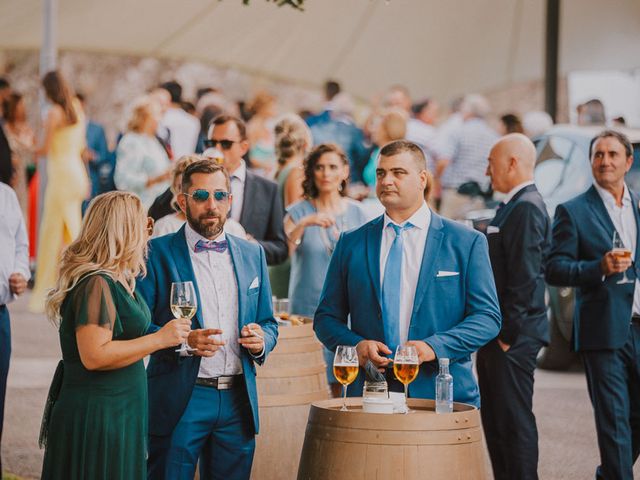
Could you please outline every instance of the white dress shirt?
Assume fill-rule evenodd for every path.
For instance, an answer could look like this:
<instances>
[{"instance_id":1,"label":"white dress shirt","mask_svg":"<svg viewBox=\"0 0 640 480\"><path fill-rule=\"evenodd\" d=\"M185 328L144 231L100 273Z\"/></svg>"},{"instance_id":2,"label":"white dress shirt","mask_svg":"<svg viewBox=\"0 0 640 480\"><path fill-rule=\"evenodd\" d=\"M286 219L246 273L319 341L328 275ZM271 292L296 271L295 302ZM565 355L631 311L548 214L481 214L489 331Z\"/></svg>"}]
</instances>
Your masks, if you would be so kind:
<instances>
[{"instance_id":1,"label":"white dress shirt","mask_svg":"<svg viewBox=\"0 0 640 480\"><path fill-rule=\"evenodd\" d=\"M244 200L244 193L247 170L246 164L243 160L240 166L232 173L230 173L231 192L233 196L231 207L230 218L231 218L239 223Z\"/></svg>"},{"instance_id":2,"label":"white dress shirt","mask_svg":"<svg viewBox=\"0 0 640 480\"><path fill-rule=\"evenodd\" d=\"M12 188L5 184L0 182L0 243L1 247L0 252L0 305L4 305L9 303L17 297L11 293L9 285L9 277L14 273L21 273L27 281L30 277L28 245L28 239L22 212L16 194Z\"/></svg>"},{"instance_id":3,"label":"white dress shirt","mask_svg":"<svg viewBox=\"0 0 640 480\"><path fill-rule=\"evenodd\" d=\"M414 226L400 232L403 238L403 252L401 276L400 321L399 330L401 343L405 343L408 338L408 331L410 325L416 290L423 258L431 216L431 212L427 204L423 203L421 207L405 222L399 226L403 227L406 223L410 223ZM380 260L380 285L383 285L386 261L392 244L396 236L393 228L389 227L389 223L394 223L385 212L384 217L384 227L381 241Z\"/></svg>"},{"instance_id":4,"label":"white dress shirt","mask_svg":"<svg viewBox=\"0 0 640 480\"><path fill-rule=\"evenodd\" d=\"M502 200L502 201L505 205L509 203L518 192L526 187L535 183L534 181L528 181L520 184L511 189Z\"/></svg>"},{"instance_id":5,"label":"white dress shirt","mask_svg":"<svg viewBox=\"0 0 640 480\"><path fill-rule=\"evenodd\" d=\"M637 241L637 227L631 197L628 189L625 183L621 207L617 206L614 196L608 191L599 186L597 183L593 183L602 200L616 230L620 236L625 246L632 251L632 260L635 256ZM632 312L634 314L640 314L640 291L638 279L636 280L634 294Z\"/></svg>"},{"instance_id":6,"label":"white dress shirt","mask_svg":"<svg viewBox=\"0 0 640 480\"><path fill-rule=\"evenodd\" d=\"M196 253L193 249L198 240L207 240L192 229L187 223L185 229L186 239L193 268L200 295L200 308L204 329L214 328L221 329L223 333L215 337L226 342L212 357L202 357L198 376L206 378L216 377L224 375L235 375L243 373L241 358L240 344L238 342L239 335L238 310L238 291L235 273L230 253L228 249L224 252L204 251ZM226 239L224 231L215 241L222 241Z\"/></svg>"},{"instance_id":7,"label":"white dress shirt","mask_svg":"<svg viewBox=\"0 0 640 480\"><path fill-rule=\"evenodd\" d=\"M160 130L165 129L169 131L169 142L173 155L176 160L185 155L192 155L195 151L200 131L200 124L197 118L180 108L172 107L166 111L159 125Z\"/></svg>"}]
</instances>

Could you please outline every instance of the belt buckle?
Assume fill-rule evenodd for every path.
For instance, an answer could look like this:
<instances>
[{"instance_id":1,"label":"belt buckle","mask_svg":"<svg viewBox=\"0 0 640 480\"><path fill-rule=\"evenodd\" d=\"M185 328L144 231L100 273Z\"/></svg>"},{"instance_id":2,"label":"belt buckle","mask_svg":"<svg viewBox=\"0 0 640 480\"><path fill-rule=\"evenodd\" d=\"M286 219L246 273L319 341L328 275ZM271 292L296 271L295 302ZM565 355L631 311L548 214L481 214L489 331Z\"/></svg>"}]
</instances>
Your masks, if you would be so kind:
<instances>
[{"instance_id":1,"label":"belt buckle","mask_svg":"<svg viewBox=\"0 0 640 480\"><path fill-rule=\"evenodd\" d=\"M216 379L216 388L219 390L227 390L232 388L234 383L234 378L232 377L219 377L217 378Z\"/></svg>"}]
</instances>

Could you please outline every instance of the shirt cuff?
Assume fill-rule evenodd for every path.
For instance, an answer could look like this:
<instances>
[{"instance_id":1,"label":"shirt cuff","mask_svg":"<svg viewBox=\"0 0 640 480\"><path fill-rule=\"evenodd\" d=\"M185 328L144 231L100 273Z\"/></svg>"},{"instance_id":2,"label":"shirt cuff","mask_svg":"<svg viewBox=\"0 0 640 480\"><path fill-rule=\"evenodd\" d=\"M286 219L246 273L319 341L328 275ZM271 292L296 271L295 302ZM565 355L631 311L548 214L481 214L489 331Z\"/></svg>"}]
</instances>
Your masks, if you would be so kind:
<instances>
[{"instance_id":1,"label":"shirt cuff","mask_svg":"<svg viewBox=\"0 0 640 480\"><path fill-rule=\"evenodd\" d=\"M249 351L249 354L255 359L260 359L264 356L265 352L265 346L263 343L263 347L260 353L258 354L254 354L253 352Z\"/></svg>"}]
</instances>

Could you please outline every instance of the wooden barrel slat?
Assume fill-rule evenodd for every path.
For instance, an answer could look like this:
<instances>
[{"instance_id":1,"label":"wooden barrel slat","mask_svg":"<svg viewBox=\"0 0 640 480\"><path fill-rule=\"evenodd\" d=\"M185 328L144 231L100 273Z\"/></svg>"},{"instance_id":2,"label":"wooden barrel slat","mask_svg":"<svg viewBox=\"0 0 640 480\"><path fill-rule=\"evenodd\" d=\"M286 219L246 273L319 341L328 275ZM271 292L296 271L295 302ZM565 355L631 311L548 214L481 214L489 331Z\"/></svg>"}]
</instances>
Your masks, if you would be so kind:
<instances>
[{"instance_id":1,"label":"wooden barrel slat","mask_svg":"<svg viewBox=\"0 0 640 480\"><path fill-rule=\"evenodd\" d=\"M306 423L311 402L329 399L329 394L322 346L315 336L311 322L301 326L280 327L277 347L268 356L264 365L257 368L256 378L259 401L261 430L256 439L256 449L251 478L255 480L290 480L295 478L303 442Z\"/></svg>"},{"instance_id":2,"label":"wooden barrel slat","mask_svg":"<svg viewBox=\"0 0 640 480\"><path fill-rule=\"evenodd\" d=\"M269 370L264 370L260 372L260 378L284 378L295 377L293 378L315 375L320 373L325 374L326 368L323 364L310 367L306 367L276 368Z\"/></svg>"},{"instance_id":3,"label":"wooden barrel slat","mask_svg":"<svg viewBox=\"0 0 640 480\"><path fill-rule=\"evenodd\" d=\"M390 479L417 480L427 478L431 480L488 480L489 474L478 410L469 405L454 404L454 413L437 416L434 411L434 401L410 399L408 404L417 411L404 415L399 414L389 415L364 413L361 408L361 399L351 398L346 400L351 411L339 412L342 400L338 399L312 403L298 473L298 480L349 480Z\"/></svg>"}]
</instances>

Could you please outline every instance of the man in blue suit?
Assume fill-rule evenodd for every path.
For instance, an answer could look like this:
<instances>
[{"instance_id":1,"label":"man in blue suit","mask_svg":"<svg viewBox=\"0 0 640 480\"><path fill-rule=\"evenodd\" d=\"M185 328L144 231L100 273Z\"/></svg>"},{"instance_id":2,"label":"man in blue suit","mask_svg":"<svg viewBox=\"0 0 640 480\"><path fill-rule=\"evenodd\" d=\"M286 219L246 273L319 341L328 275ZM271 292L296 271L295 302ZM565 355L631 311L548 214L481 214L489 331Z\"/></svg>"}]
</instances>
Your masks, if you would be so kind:
<instances>
[{"instance_id":1,"label":"man in blue suit","mask_svg":"<svg viewBox=\"0 0 640 480\"><path fill-rule=\"evenodd\" d=\"M138 289L151 309L154 326L161 326L173 318L170 309L170 290L172 282L192 281L196 288L198 308L187 343L196 350L192 356L181 355L172 348L152 354L147 370L149 394L149 479L192 480L199 459L201 479L249 479L255 445L254 437L258 430L258 407L254 362L261 364L277 342L277 323L273 317L271 296L264 251L260 245L225 234L223 228L231 203L229 176L224 168L207 159L191 164L184 173L178 204L187 217L187 224L177 232L151 241L146 277L138 283Z\"/></svg>"},{"instance_id":2,"label":"man in blue suit","mask_svg":"<svg viewBox=\"0 0 640 480\"><path fill-rule=\"evenodd\" d=\"M627 188L624 178L633 163L633 148L627 137L615 131L604 131L592 140L590 148L591 167L595 183L587 192L557 207L553 229L553 241L545 278L552 285L577 287L573 335L573 348L581 353L585 367L590 396L594 410L601 462L596 471L596 478L616 480L633 479L633 466L640 452L640 290L637 286L639 274L640 250L637 246L640 217L638 208L639 196ZM630 257L619 256L613 249L614 232L631 253ZM624 271L630 281L622 280Z\"/></svg>"},{"instance_id":3,"label":"man in blue suit","mask_svg":"<svg viewBox=\"0 0 640 480\"><path fill-rule=\"evenodd\" d=\"M332 256L319 306L315 316L314 328L319 339L332 351L339 345L356 345L361 366L369 359L382 370L387 367L397 345L408 343L416 347L421 365L418 377L409 386L409 397L434 398L438 358L449 358L454 382L454 400L480 406L478 386L472 371L471 354L499 334L501 317L485 239L483 235L439 216L429 209L423 195L428 183L425 155L417 145L406 141L395 141L382 148L377 169L377 195L386 210L384 214L356 230L343 234ZM363 375L349 387L349 395L361 396ZM391 389L399 389L400 385L387 373Z\"/></svg>"}]
</instances>

